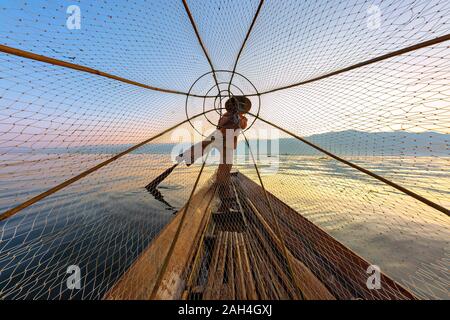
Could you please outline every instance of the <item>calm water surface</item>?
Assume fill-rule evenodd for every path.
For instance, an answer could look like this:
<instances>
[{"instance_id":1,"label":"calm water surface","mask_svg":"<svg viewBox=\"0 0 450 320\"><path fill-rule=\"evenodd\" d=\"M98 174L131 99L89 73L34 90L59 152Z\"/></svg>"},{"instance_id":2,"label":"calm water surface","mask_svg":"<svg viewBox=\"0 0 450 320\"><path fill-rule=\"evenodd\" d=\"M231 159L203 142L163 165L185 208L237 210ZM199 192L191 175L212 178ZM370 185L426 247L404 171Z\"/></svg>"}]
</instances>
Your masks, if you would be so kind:
<instances>
[{"instance_id":1,"label":"calm water surface","mask_svg":"<svg viewBox=\"0 0 450 320\"><path fill-rule=\"evenodd\" d=\"M0 298L100 298L123 273L186 201L199 170L198 166L177 168L161 186L159 201L142 187L170 165L166 155L131 155L53 195L0 224ZM449 278L449 220L441 214L372 179L324 158L296 156L282 156L277 164L277 174L263 172L264 184L268 190L360 255L406 286L411 288L421 297L448 298ZM446 170L447 160L416 158L380 162L374 158L357 160L360 164L385 176L393 176L403 185L448 207L450 203L450 178ZM23 166L18 179L0 180L0 208L3 212L21 199L37 194L67 176L74 176L68 168L50 170L44 164ZM73 291L66 289L67 265L79 265L82 273L82 289ZM256 180L255 168L248 161L234 167ZM212 175L214 167L208 166L201 185ZM0 174L10 178L6 168ZM261 168L270 167L267 163L261 162Z\"/></svg>"}]
</instances>

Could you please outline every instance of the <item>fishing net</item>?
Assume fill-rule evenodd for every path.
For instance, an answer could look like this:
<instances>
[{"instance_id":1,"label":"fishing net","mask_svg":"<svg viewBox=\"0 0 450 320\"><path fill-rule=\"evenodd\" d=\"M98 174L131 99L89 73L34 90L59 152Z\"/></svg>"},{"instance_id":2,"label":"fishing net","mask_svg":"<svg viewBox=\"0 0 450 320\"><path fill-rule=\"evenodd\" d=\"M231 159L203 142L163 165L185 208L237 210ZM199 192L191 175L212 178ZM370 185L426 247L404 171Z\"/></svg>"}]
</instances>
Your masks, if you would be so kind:
<instances>
[{"instance_id":1,"label":"fishing net","mask_svg":"<svg viewBox=\"0 0 450 320\"><path fill-rule=\"evenodd\" d=\"M444 299L448 298L450 174L449 164L450 93L449 2L440 0L332 1L122 1L3 1L0 6L0 135L0 299ZM177 163L176 156L212 134L225 111L223 107L230 96L247 96L252 102L247 128L240 133L230 175L220 184L220 147L200 155L194 164ZM380 287L369 285L375 270L381 272Z\"/></svg>"}]
</instances>

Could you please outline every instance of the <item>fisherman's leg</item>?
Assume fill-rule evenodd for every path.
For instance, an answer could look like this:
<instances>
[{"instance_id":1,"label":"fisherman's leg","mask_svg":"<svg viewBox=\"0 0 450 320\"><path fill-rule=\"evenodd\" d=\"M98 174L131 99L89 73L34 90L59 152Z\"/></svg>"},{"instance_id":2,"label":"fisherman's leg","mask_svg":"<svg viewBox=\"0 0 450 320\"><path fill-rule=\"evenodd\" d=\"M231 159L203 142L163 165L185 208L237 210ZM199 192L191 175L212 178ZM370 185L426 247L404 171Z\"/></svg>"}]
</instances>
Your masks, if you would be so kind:
<instances>
[{"instance_id":1,"label":"fisherman's leg","mask_svg":"<svg viewBox=\"0 0 450 320\"><path fill-rule=\"evenodd\" d=\"M222 148L218 150L220 150L220 163L217 172L217 180L218 184L224 188L230 184L230 173L232 168L233 160L233 148L229 148L227 142L228 141L222 141Z\"/></svg>"},{"instance_id":2,"label":"fisherman's leg","mask_svg":"<svg viewBox=\"0 0 450 320\"><path fill-rule=\"evenodd\" d=\"M223 145L221 151L221 162L217 171L217 176L218 194L222 204L221 209L224 210L229 208L234 207L235 197L233 189L231 183L231 177L230 173L232 168L233 160L233 155L234 151L232 142L228 141L223 141Z\"/></svg>"}]
</instances>

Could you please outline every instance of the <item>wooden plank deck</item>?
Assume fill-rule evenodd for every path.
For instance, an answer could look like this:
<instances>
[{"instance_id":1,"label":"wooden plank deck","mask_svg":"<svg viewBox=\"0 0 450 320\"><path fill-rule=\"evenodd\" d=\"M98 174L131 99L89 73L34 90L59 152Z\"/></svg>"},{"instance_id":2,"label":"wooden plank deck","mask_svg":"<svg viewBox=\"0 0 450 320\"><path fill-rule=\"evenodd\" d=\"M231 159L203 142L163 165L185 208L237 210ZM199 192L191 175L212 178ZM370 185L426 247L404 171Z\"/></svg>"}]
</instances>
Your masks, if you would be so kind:
<instances>
[{"instance_id":1,"label":"wooden plank deck","mask_svg":"<svg viewBox=\"0 0 450 320\"><path fill-rule=\"evenodd\" d=\"M181 215L186 208L182 208L176 215L172 221L167 225L113 287L105 294L104 299L124 299L143 300L150 299L162 262L168 251L169 247L180 221ZM189 260L194 252L194 248L198 243L202 226L205 222L205 217L210 209L213 192L212 188L206 187L201 189L194 195L185 220L185 224L182 229L165 274L163 277L162 284L157 293L157 299L179 299L184 286L184 272Z\"/></svg>"},{"instance_id":2,"label":"wooden plank deck","mask_svg":"<svg viewBox=\"0 0 450 320\"><path fill-rule=\"evenodd\" d=\"M382 288L378 290L371 290L367 288L366 283L368 276L367 269L371 264L356 254L276 197L268 192L269 198L281 225L282 232L286 238L286 244L290 253L295 257L299 274L304 274L306 270L316 277L331 294L338 299L417 299L414 295L386 275L381 273ZM261 221L265 221L269 225L274 224L269 214L270 209L266 202L262 193L262 188L252 180L238 172L233 178L240 192L246 195L247 199L251 200L256 208L254 212L262 216Z\"/></svg>"},{"instance_id":3,"label":"wooden plank deck","mask_svg":"<svg viewBox=\"0 0 450 320\"><path fill-rule=\"evenodd\" d=\"M239 173L233 173L232 178L232 186L239 210L230 212L214 212L212 187L201 189L193 198L187 218L167 269L162 278L161 286L157 288L156 299L237 299L241 300L272 299L323 299L415 299L412 294L385 275L382 275L382 290L370 290L366 287L367 275L366 270L370 264L330 236L273 195L267 193L281 228L281 237L273 230L274 222L261 187L253 181ZM149 299L154 288L157 274L178 226L180 214L184 207L105 296L108 299ZM283 256L283 242L287 249L287 256Z\"/></svg>"},{"instance_id":4,"label":"wooden plank deck","mask_svg":"<svg viewBox=\"0 0 450 320\"><path fill-rule=\"evenodd\" d=\"M267 299L299 299L298 292L292 279L297 276L304 284L302 291L306 292L305 297L309 299L335 299L320 281L299 261L290 254L290 258L294 263L294 275L290 274L287 261L281 254L281 242L276 236L272 229L263 219L262 215L257 212L257 208L253 205L249 205L249 200L245 198L245 193L235 191L236 197L236 203L239 208L239 212L214 212L209 227L210 233L215 240L214 248L211 257L210 262L206 267L206 274L207 280L202 283L192 283L187 290L204 288L204 292L187 293L184 297L199 299L244 299L248 300ZM193 266L192 270L198 271L199 267ZM193 279L200 279L200 275L195 275ZM204 250L200 245L199 250Z\"/></svg>"}]
</instances>

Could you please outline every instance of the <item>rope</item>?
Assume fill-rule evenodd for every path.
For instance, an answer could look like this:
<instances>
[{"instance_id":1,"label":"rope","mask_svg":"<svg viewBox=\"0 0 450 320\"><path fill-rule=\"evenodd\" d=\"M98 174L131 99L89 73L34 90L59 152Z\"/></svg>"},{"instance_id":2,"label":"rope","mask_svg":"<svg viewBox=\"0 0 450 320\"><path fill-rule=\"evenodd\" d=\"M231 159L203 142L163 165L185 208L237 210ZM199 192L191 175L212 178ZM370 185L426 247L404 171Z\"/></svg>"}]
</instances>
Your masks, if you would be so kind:
<instances>
[{"instance_id":1,"label":"rope","mask_svg":"<svg viewBox=\"0 0 450 320\"><path fill-rule=\"evenodd\" d=\"M334 159L351 167L380 181L402 192L427 205L449 216L450 216L450 211L444 207L404 187L377 174L369 170L359 166L336 155L297 135L273 123L258 116L249 113L253 116L258 118L263 122L272 126L286 133L308 145L313 148L331 157Z\"/></svg>"},{"instance_id":2,"label":"rope","mask_svg":"<svg viewBox=\"0 0 450 320\"><path fill-rule=\"evenodd\" d=\"M184 4L185 9L190 21L195 33L198 40L204 53L209 64L211 68L213 77L216 85L217 87L219 97L220 95L220 101L221 99L221 93L218 81L216 76L216 72L209 55L208 52L200 35L198 29L194 20L192 14L186 1L187 0L182 0L183 6Z\"/></svg>"},{"instance_id":3,"label":"rope","mask_svg":"<svg viewBox=\"0 0 450 320\"><path fill-rule=\"evenodd\" d=\"M100 76L147 89L162 92L183 95L189 95L187 93L175 90L155 87L147 85L131 80L117 76L98 70L77 64L71 63L26 51L4 45L0 45L0 52L17 56L32 60L38 61ZM255 94L251 94L247 96L255 96L267 94L299 86L317 81L346 72L365 66L391 58L400 55L420 49L450 40L450 33L446 35L411 46L368 60L359 63L318 77L290 85L281 87ZM208 54L201 38L194 20L185 0L183 0L187 13L204 53L213 72L213 76L220 95L220 90L216 75L216 71ZM237 66L240 56L258 15L263 2L262 0L259 6L246 37L237 57L229 84L231 85ZM205 98L213 98L216 96L189 94L194 97Z\"/></svg>"},{"instance_id":4,"label":"rope","mask_svg":"<svg viewBox=\"0 0 450 320\"><path fill-rule=\"evenodd\" d=\"M288 265L288 269L295 284L298 292L299 297L303 300L305 299L304 295L298 283L298 281L293 270L292 262L290 257L284 240L282 236L281 229L277 220L273 209L272 204L268 196L262 180L261 176L248 140L244 132L242 132L250 153L255 169L265 197L270 210L271 215L274 222L277 235L282 245L283 253Z\"/></svg>"},{"instance_id":5,"label":"rope","mask_svg":"<svg viewBox=\"0 0 450 320\"><path fill-rule=\"evenodd\" d=\"M185 290L189 291L192 285L193 277L195 276L194 274L194 270L196 266L197 266L202 255L202 251L200 246L199 246L196 252L192 263L191 264L191 268L186 284L187 282L186 288ZM202 231L201 236L199 240L199 245L203 243L206 235L208 226L209 226L209 222L211 219L211 215L210 213L206 219L205 225ZM206 206L205 213L206 214L209 207L217 192L217 184L215 184L214 187L210 200L208 201L208 205Z\"/></svg>"},{"instance_id":6,"label":"rope","mask_svg":"<svg viewBox=\"0 0 450 320\"><path fill-rule=\"evenodd\" d=\"M176 243L181 232L182 227L192 199L197 187L204 168L209 155L208 152L203 162L199 173L193 187L185 208L182 213L182 215L172 242L167 254L164 260L161 268L158 273L158 276L151 294L150 299L154 300L159 288L161 284L162 278L167 268L170 259L173 253Z\"/></svg>"},{"instance_id":7,"label":"rope","mask_svg":"<svg viewBox=\"0 0 450 320\"><path fill-rule=\"evenodd\" d=\"M144 84L131 80L114 75L101 71L87 67L82 65L71 63L64 61L22 50L4 45L0 45L0 52L13 55L24 58L58 66L92 74L107 78L125 83L147 89L160 92L176 94L181 95L188 95L187 93L174 90L155 87ZM192 96L199 97L193 94L189 94Z\"/></svg>"},{"instance_id":8,"label":"rope","mask_svg":"<svg viewBox=\"0 0 450 320\"><path fill-rule=\"evenodd\" d=\"M152 141L153 140L158 138L176 128L179 126L184 124L193 119L213 111L214 110L210 110L198 114L177 124L146 140L133 146L122 152L91 168L79 174L36 196L26 201L11 209L6 211L0 215L0 222L14 215L22 210L43 199L72 184L77 181L96 171L112 162Z\"/></svg>"},{"instance_id":9,"label":"rope","mask_svg":"<svg viewBox=\"0 0 450 320\"><path fill-rule=\"evenodd\" d=\"M264 2L264 0L260 0L260 2L254 16L247 33L240 49L236 58L230 79L228 87L228 91L230 95L230 91L232 83L239 59L252 30L258 16Z\"/></svg>"},{"instance_id":10,"label":"rope","mask_svg":"<svg viewBox=\"0 0 450 320\"><path fill-rule=\"evenodd\" d=\"M420 49L437 44L450 40L450 33L445 35L431 40L426 41L383 55L358 63L354 65L337 70L318 77L297 83L262 92L258 94L252 94L255 95L261 95L275 92L299 86L310 83L343 73L365 66L388 59L397 56Z\"/></svg>"}]
</instances>

